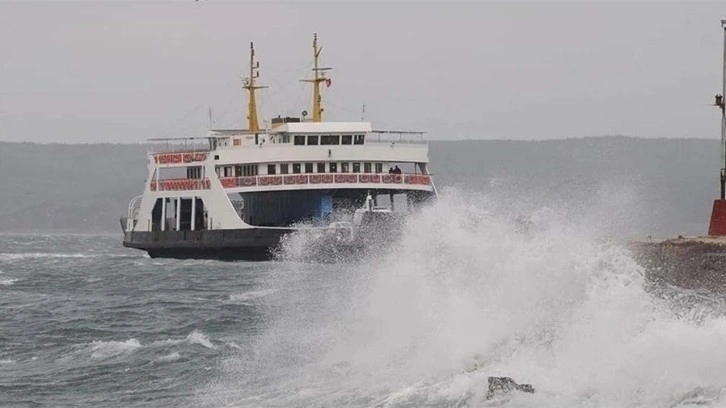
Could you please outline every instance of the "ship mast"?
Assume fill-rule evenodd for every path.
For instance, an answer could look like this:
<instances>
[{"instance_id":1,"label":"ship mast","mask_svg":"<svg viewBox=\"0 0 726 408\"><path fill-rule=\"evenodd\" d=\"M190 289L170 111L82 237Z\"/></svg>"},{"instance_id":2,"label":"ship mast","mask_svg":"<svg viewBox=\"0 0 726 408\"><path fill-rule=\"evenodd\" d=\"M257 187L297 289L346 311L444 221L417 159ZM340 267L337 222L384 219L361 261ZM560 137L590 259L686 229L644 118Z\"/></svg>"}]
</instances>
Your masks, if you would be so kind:
<instances>
[{"instance_id":1,"label":"ship mast","mask_svg":"<svg viewBox=\"0 0 726 408\"><path fill-rule=\"evenodd\" d=\"M325 82L327 86L330 86L330 79L325 77L325 71L331 70L333 68L327 68L319 67L319 56L322 50L322 47L318 48L317 39L317 34L314 34L313 49L314 61L313 74L314 74L312 79L303 79L302 82L308 82L313 84L313 113L312 122L321 122L323 109L322 106L322 99L320 91L320 83Z\"/></svg>"},{"instance_id":2,"label":"ship mast","mask_svg":"<svg viewBox=\"0 0 726 408\"><path fill-rule=\"evenodd\" d=\"M248 128L251 133L256 133L260 131L257 114L256 99L255 91L258 89L267 88L266 86L260 86L255 84L255 80L259 77L259 61L255 61L255 53L252 41L250 44L250 54L249 77L244 78L244 89L247 89L249 93L248 98L248 113L247 117L248 121Z\"/></svg>"}]
</instances>

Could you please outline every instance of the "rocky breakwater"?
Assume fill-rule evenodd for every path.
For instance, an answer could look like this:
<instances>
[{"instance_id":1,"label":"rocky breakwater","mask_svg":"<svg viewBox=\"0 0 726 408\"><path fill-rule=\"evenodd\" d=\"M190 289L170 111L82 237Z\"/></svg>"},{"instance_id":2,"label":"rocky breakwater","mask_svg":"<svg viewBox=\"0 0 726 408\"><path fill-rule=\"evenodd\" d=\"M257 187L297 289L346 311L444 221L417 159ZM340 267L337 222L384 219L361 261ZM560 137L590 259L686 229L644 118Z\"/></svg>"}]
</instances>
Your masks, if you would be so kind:
<instances>
[{"instance_id":1,"label":"rocky breakwater","mask_svg":"<svg viewBox=\"0 0 726 408\"><path fill-rule=\"evenodd\" d=\"M726 237L679 237L670 239L648 239L630 242L629 246L638 262L645 270L646 278L649 283L656 285L674 285L685 289L713 291L726 294Z\"/></svg>"}]
</instances>

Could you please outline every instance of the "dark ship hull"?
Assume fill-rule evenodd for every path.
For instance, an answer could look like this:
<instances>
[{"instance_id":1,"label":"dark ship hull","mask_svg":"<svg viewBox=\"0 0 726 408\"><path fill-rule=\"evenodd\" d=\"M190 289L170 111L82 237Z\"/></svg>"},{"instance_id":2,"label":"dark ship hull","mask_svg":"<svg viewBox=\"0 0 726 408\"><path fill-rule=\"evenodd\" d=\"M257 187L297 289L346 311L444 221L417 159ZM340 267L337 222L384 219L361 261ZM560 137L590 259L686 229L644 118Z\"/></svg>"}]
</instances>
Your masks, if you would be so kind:
<instances>
[{"instance_id":1,"label":"dark ship hull","mask_svg":"<svg viewBox=\"0 0 726 408\"><path fill-rule=\"evenodd\" d=\"M384 214L368 212L364 215L360 227L294 228L259 227L246 229L222 230L180 231L125 232L123 246L145 251L153 258L196 259L208 259L228 261L245 260L249 261L282 260L329 263L347 262L356 261L371 250L379 250L398 237L404 219L403 215ZM295 235L305 243L302 253L293 254L285 252L283 247L285 238Z\"/></svg>"},{"instance_id":2,"label":"dark ship hull","mask_svg":"<svg viewBox=\"0 0 726 408\"><path fill-rule=\"evenodd\" d=\"M145 251L153 258L236 260L249 260L256 261L272 259L274 255L273 251L279 244L284 235L293 231L289 229L263 228L252 228L248 229L222 230L178 231L125 232L123 246Z\"/></svg>"}]
</instances>

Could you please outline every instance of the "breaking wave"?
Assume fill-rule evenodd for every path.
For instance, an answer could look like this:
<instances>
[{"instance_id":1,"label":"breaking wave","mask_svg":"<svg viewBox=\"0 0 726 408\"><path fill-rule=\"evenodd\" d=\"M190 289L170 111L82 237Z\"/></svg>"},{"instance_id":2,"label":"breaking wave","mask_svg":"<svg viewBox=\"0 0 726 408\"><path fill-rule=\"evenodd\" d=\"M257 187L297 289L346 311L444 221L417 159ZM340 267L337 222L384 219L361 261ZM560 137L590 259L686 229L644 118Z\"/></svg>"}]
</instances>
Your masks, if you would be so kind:
<instances>
[{"instance_id":1,"label":"breaking wave","mask_svg":"<svg viewBox=\"0 0 726 408\"><path fill-rule=\"evenodd\" d=\"M296 280L295 291L270 317L272 322L258 340L254 352L235 355L226 362L225 373L205 395L205 403L216 406L490 406L485 397L487 376L507 376L535 386L536 394L511 395L501 402L525 406L593 406L598 407L714 405L726 403L723 393L726 388L726 318L721 314L695 312L697 319L645 291L643 271L625 247L595 234L599 227L572 223L569 211L544 208L531 211L525 223L515 214L496 209L483 197L464 197L454 191L408 220L401 237L384 251L371 253L362 262L340 268L333 274L326 268L289 263L280 264L279 279ZM285 243L296 253L308 243L294 238Z\"/></svg>"},{"instance_id":2,"label":"breaking wave","mask_svg":"<svg viewBox=\"0 0 726 408\"><path fill-rule=\"evenodd\" d=\"M94 341L90 346L92 358L105 358L114 357L124 353L130 352L141 347L141 345L139 341L133 338L125 341Z\"/></svg>"},{"instance_id":3,"label":"breaking wave","mask_svg":"<svg viewBox=\"0 0 726 408\"><path fill-rule=\"evenodd\" d=\"M86 254L82 253L37 253L0 253L0 260L22 260L26 259L47 258L91 258L99 255Z\"/></svg>"},{"instance_id":4,"label":"breaking wave","mask_svg":"<svg viewBox=\"0 0 726 408\"><path fill-rule=\"evenodd\" d=\"M154 342L153 345L175 345L183 343L194 344L200 345L206 348L211 349L216 349L216 347L207 335L197 330L195 330L182 339L168 339Z\"/></svg>"},{"instance_id":5,"label":"breaking wave","mask_svg":"<svg viewBox=\"0 0 726 408\"><path fill-rule=\"evenodd\" d=\"M172 362L177 360L181 358L181 356L179 352L172 352L172 353L157 358L156 361L163 362Z\"/></svg>"},{"instance_id":6,"label":"breaking wave","mask_svg":"<svg viewBox=\"0 0 726 408\"><path fill-rule=\"evenodd\" d=\"M143 344L135 338L131 338L125 341L93 341L88 347L91 353L91 357L102 359L115 357L133 352L140 348L172 346L182 344L199 345L205 348L214 350L217 348L206 334L199 331L195 330L182 339L171 339L156 341L151 343ZM174 351L167 355L161 356L156 359L158 361L173 361L181 357L178 351Z\"/></svg>"},{"instance_id":7,"label":"breaking wave","mask_svg":"<svg viewBox=\"0 0 726 408\"><path fill-rule=\"evenodd\" d=\"M264 289L266 290L251 291L243 293L230 295L229 298L230 301L241 302L245 302L265 297L275 293L279 290L276 289Z\"/></svg>"}]
</instances>

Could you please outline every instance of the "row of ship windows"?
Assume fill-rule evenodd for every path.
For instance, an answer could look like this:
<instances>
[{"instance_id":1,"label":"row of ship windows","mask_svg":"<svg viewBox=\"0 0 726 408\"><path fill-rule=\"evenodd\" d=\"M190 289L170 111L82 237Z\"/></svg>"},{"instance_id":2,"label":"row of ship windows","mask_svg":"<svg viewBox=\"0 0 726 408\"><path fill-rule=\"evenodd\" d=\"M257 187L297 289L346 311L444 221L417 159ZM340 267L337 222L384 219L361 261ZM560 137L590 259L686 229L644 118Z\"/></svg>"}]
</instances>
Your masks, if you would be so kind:
<instances>
[{"instance_id":1,"label":"row of ship windows","mask_svg":"<svg viewBox=\"0 0 726 408\"><path fill-rule=\"evenodd\" d=\"M365 135L360 134L358 135L295 135L293 138L294 145L363 145L365 140Z\"/></svg>"},{"instance_id":2,"label":"row of ship windows","mask_svg":"<svg viewBox=\"0 0 726 408\"><path fill-rule=\"evenodd\" d=\"M327 163L321 162L316 163L293 163L267 164L267 175L284 174L323 173L362 173L383 173L383 163L338 162L331 162ZM254 176L258 175L258 165L240 165L238 166L226 166L217 168L218 177L233 177Z\"/></svg>"}]
</instances>

